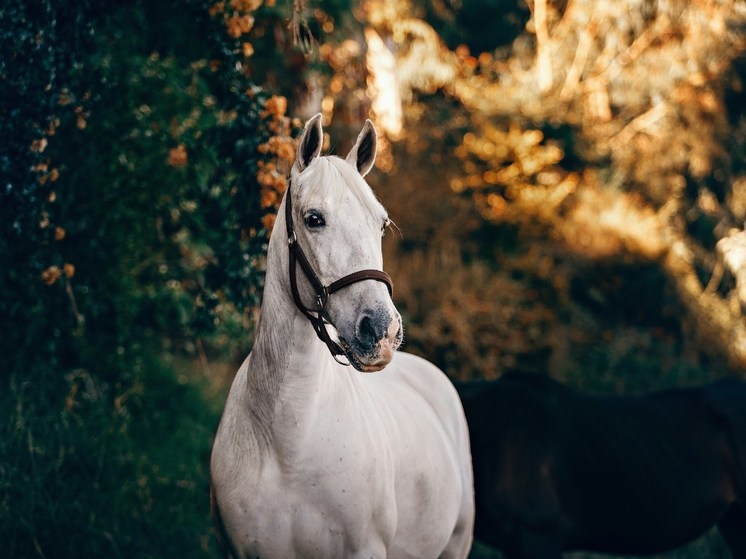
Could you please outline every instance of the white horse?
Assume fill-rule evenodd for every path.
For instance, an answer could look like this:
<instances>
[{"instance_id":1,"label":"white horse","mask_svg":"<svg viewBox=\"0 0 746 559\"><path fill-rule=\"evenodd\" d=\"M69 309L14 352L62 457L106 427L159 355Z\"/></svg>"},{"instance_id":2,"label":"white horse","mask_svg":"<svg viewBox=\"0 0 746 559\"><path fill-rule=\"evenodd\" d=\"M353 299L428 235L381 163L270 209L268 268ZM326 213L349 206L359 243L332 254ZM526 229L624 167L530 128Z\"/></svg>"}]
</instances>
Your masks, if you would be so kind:
<instances>
[{"instance_id":1,"label":"white horse","mask_svg":"<svg viewBox=\"0 0 746 559\"><path fill-rule=\"evenodd\" d=\"M363 178L373 166L377 141L374 126L368 120L346 159L320 155L323 136L319 114L306 123L287 191L269 243L266 278L261 317L253 349L236 374L215 439L211 461L211 502L225 553L235 558L347 557L382 558L466 557L471 546L474 517L473 486L468 430L459 398L445 375L427 360L396 351L402 339L401 318L390 298L390 281L382 269L381 235L388 222L387 214ZM336 340L325 330L329 324L337 330ZM345 367L344 358L358 371L379 374L362 374Z\"/></svg>"}]
</instances>

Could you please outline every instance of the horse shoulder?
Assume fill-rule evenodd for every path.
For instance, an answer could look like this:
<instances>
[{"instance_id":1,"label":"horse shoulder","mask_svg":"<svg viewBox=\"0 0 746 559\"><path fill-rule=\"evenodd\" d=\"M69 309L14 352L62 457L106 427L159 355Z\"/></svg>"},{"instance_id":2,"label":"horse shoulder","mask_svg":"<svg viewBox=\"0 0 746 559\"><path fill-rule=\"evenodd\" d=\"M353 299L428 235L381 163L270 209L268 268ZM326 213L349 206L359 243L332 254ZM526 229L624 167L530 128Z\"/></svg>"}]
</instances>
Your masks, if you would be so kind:
<instances>
[{"instance_id":1,"label":"horse shoulder","mask_svg":"<svg viewBox=\"0 0 746 559\"><path fill-rule=\"evenodd\" d=\"M387 393L397 395L399 408L405 420L398 425L399 444L406 447L398 452L396 496L401 521L397 527L397 548L393 553L404 556L427 556L426 549L440 549L445 556L460 556L470 545L474 519L473 479L468 429L461 404L455 389L445 373L431 363L419 357L398 351L390 366L392 381L401 385ZM431 536L422 542L416 535L425 533L417 524L425 526L442 536L443 541L436 543Z\"/></svg>"},{"instance_id":2,"label":"horse shoulder","mask_svg":"<svg viewBox=\"0 0 746 559\"><path fill-rule=\"evenodd\" d=\"M450 418L459 423L463 414L463 410L455 388L444 372L432 363L418 356L404 352L397 352L392 362L393 367L397 372L400 382L407 384L413 388L444 418Z\"/></svg>"},{"instance_id":3,"label":"horse shoulder","mask_svg":"<svg viewBox=\"0 0 746 559\"><path fill-rule=\"evenodd\" d=\"M409 408L415 398L421 400L421 405L411 408L412 412L421 415L425 412L430 411L432 415L425 413L423 417L431 417L433 422L443 429L447 436L451 449L459 456L466 455L470 460L469 441L469 433L462 403L454 386L444 372L428 361L415 355L404 352L397 352L392 363L392 372L396 382L400 382L413 391L414 395L408 396L403 393L402 398L406 399Z\"/></svg>"},{"instance_id":4,"label":"horse shoulder","mask_svg":"<svg viewBox=\"0 0 746 559\"><path fill-rule=\"evenodd\" d=\"M251 355L249 355L238 370L232 383L213 443L210 461L211 493L216 506L215 511L222 513L223 517L229 512L224 507L232 507L237 496L252 490L246 489L255 485L267 465L267 446L263 437L259 435L255 424L248 420L247 411L250 407L247 385ZM223 508L218 510L218 505Z\"/></svg>"}]
</instances>

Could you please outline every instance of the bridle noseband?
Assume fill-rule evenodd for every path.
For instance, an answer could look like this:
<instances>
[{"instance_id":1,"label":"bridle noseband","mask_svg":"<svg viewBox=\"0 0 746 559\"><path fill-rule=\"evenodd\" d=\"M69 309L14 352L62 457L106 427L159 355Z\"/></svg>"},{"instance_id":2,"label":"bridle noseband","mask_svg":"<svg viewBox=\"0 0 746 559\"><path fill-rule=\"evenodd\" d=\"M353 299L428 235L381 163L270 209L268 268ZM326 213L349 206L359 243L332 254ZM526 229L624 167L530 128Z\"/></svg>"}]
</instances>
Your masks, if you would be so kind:
<instances>
[{"instance_id":1,"label":"bridle noseband","mask_svg":"<svg viewBox=\"0 0 746 559\"><path fill-rule=\"evenodd\" d=\"M365 280L373 280L383 282L387 287L390 295L393 295L393 284L389 275L385 271L369 269L358 271L345 276L326 286L319 279L298 243L292 216L292 201L291 192L292 182L289 182L285 202L285 213L289 252L289 273L292 295L295 303L299 310L308 318L320 340L325 343L335 360L342 365L350 365L337 357L346 354L341 346L331 338L326 328L325 309L329 296L347 286ZM316 294L316 309L312 309L305 306L301 299L297 284L296 264L300 264L301 268Z\"/></svg>"}]
</instances>

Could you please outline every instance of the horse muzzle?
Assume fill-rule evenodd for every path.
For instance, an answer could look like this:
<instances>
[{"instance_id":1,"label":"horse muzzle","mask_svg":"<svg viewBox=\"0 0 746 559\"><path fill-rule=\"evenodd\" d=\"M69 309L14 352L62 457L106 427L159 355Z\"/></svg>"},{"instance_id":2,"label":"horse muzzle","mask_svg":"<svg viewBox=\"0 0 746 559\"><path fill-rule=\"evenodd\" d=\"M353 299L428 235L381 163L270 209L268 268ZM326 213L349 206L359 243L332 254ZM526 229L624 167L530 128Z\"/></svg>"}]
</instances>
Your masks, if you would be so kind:
<instances>
[{"instance_id":1,"label":"horse muzzle","mask_svg":"<svg viewBox=\"0 0 746 559\"><path fill-rule=\"evenodd\" d=\"M341 345L351 365L356 369L362 372L376 372L381 370L389 364L402 341L403 333L401 318L397 312L394 316L383 310L372 311L366 310L361 315L355 327L354 337L349 340L340 337Z\"/></svg>"}]
</instances>

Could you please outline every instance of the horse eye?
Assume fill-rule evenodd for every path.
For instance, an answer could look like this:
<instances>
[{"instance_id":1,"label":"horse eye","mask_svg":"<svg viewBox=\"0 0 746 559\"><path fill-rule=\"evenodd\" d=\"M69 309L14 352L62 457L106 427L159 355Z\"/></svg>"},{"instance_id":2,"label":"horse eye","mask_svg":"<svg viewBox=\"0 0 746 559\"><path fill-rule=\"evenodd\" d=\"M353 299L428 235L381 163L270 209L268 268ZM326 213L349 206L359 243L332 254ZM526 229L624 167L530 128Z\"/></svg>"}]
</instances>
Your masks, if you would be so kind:
<instances>
[{"instance_id":1,"label":"horse eye","mask_svg":"<svg viewBox=\"0 0 746 559\"><path fill-rule=\"evenodd\" d=\"M383 236L385 234L385 230L390 226L391 222L388 218L384 220L381 231Z\"/></svg>"},{"instance_id":2,"label":"horse eye","mask_svg":"<svg viewBox=\"0 0 746 559\"><path fill-rule=\"evenodd\" d=\"M324 227L325 223L324 217L316 211L310 211L304 218L304 222L307 227L312 229L317 228Z\"/></svg>"}]
</instances>

